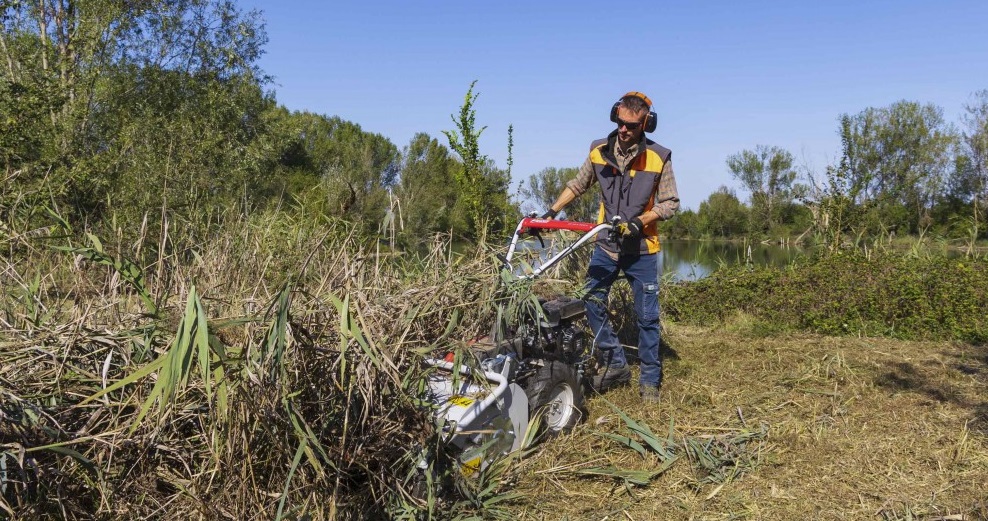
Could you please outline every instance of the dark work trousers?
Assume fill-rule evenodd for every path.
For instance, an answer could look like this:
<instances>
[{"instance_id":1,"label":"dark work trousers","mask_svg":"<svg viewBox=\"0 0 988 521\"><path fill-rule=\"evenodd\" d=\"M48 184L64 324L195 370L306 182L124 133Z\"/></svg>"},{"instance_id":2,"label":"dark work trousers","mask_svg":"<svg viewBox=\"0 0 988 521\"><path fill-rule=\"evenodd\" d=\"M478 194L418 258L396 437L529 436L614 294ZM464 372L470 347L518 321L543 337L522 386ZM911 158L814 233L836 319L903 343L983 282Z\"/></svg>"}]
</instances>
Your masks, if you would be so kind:
<instances>
[{"instance_id":1,"label":"dark work trousers","mask_svg":"<svg viewBox=\"0 0 988 521\"><path fill-rule=\"evenodd\" d=\"M589 322L602 363L614 368L624 367L627 363L625 353L607 316L608 291L622 271L633 290L635 310L639 332L640 384L654 386L662 385L662 362L659 350L660 340L658 291L658 254L622 255L615 260L598 245L594 250L588 269L584 300Z\"/></svg>"}]
</instances>

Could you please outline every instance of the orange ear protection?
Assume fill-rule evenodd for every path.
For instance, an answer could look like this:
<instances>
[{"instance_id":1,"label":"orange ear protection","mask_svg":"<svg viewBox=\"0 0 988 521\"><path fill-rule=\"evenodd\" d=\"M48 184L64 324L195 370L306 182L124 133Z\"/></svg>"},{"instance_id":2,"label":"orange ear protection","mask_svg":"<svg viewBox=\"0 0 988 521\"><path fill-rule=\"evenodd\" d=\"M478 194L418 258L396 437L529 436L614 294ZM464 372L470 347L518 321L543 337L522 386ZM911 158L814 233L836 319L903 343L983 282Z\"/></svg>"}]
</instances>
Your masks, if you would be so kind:
<instances>
[{"instance_id":1,"label":"orange ear protection","mask_svg":"<svg viewBox=\"0 0 988 521\"><path fill-rule=\"evenodd\" d=\"M654 132L657 127L657 114L651 110L652 106L652 101L644 93L633 91L625 94L622 98L629 96L634 96L643 100L649 106L649 111L646 117L643 127L645 132ZM610 111L610 121L614 122L618 122L617 111L620 104L620 100L615 102Z\"/></svg>"}]
</instances>

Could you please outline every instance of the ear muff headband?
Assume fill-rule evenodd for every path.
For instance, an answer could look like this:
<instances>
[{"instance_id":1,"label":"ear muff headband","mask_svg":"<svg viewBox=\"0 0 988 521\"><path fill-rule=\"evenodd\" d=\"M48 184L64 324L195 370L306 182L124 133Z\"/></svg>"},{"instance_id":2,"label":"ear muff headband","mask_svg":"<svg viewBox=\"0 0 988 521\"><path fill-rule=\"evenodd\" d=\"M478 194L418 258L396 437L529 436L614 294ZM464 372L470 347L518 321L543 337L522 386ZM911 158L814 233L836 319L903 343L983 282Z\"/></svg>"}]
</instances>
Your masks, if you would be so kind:
<instances>
[{"instance_id":1,"label":"ear muff headband","mask_svg":"<svg viewBox=\"0 0 988 521\"><path fill-rule=\"evenodd\" d=\"M652 102L650 98L643 93L634 91L625 94L622 98L629 96L634 96L643 100L650 107L643 126L645 132L650 133L655 131L657 127L657 114L651 110ZM618 119L617 114L617 110L621 102L615 102L610 111L610 121L616 123Z\"/></svg>"},{"instance_id":2,"label":"ear muff headband","mask_svg":"<svg viewBox=\"0 0 988 521\"><path fill-rule=\"evenodd\" d=\"M631 96L637 97L641 99L647 104L650 109L653 105L651 100L648 96L643 93L637 91L633 91L625 94L622 98L626 97Z\"/></svg>"}]
</instances>

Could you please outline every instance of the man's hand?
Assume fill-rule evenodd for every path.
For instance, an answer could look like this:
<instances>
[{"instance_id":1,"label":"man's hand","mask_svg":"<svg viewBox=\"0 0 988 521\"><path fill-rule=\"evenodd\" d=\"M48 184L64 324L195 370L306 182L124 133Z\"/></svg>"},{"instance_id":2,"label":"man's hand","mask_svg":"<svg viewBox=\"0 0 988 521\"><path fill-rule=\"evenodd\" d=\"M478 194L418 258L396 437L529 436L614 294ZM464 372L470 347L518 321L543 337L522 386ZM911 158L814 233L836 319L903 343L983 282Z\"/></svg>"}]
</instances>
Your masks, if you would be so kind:
<instances>
[{"instance_id":1,"label":"man's hand","mask_svg":"<svg viewBox=\"0 0 988 521\"><path fill-rule=\"evenodd\" d=\"M550 220L553 219L558 215L558 211L554 210L551 207L549 210L544 213L541 217L541 219L546 219Z\"/></svg>"},{"instance_id":2,"label":"man's hand","mask_svg":"<svg viewBox=\"0 0 988 521\"><path fill-rule=\"evenodd\" d=\"M618 224L617 230L621 236L622 240L627 241L637 241L641 239L644 226L640 218L636 217L627 222Z\"/></svg>"}]
</instances>

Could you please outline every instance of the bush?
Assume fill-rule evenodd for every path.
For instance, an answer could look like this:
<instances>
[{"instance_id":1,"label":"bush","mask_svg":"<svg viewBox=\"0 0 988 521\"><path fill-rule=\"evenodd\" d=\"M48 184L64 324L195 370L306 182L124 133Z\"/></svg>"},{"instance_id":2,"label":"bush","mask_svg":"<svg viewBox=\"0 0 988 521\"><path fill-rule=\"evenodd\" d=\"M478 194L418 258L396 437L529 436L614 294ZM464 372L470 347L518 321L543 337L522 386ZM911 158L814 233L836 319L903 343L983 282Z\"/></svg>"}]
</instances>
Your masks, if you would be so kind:
<instances>
[{"instance_id":1,"label":"bush","mask_svg":"<svg viewBox=\"0 0 988 521\"><path fill-rule=\"evenodd\" d=\"M988 259L951 259L941 256L922 257L891 252L867 254L860 252L842 252L835 255L804 260L785 268L725 268L700 281L679 283L670 287L664 302L664 313L671 319L703 324L725 321L741 312L788 329L806 330L828 334L855 334L912 339L951 339L979 343L988 339L988 321L984 313L988 298Z\"/></svg>"}]
</instances>

